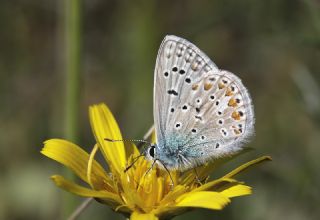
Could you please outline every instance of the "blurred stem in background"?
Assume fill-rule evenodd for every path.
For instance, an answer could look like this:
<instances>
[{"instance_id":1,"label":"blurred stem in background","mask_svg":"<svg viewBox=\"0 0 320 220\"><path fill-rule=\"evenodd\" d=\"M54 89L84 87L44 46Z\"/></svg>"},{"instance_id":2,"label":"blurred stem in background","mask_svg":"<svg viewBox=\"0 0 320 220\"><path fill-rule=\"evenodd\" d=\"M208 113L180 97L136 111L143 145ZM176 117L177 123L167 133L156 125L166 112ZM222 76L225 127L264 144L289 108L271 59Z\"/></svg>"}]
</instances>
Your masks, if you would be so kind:
<instances>
[{"instance_id":1,"label":"blurred stem in background","mask_svg":"<svg viewBox=\"0 0 320 220\"><path fill-rule=\"evenodd\" d=\"M317 34L316 39L318 43L318 38L320 35L320 19L319 6L316 1L306 0L304 0L310 13L309 15L311 16L311 21L313 21L315 30Z\"/></svg>"},{"instance_id":2,"label":"blurred stem in background","mask_svg":"<svg viewBox=\"0 0 320 220\"><path fill-rule=\"evenodd\" d=\"M79 127L78 123L79 119L80 85L81 59L81 39L82 21L81 17L82 7L82 0L66 0L63 5L65 13L64 25L65 35L65 72L66 76L65 105L65 138L73 142L77 143L78 139ZM63 196L62 211L62 218L65 219L75 208L77 204L75 197L70 194L66 194ZM74 177L72 172L66 169L66 173L69 179L73 179Z\"/></svg>"}]
</instances>

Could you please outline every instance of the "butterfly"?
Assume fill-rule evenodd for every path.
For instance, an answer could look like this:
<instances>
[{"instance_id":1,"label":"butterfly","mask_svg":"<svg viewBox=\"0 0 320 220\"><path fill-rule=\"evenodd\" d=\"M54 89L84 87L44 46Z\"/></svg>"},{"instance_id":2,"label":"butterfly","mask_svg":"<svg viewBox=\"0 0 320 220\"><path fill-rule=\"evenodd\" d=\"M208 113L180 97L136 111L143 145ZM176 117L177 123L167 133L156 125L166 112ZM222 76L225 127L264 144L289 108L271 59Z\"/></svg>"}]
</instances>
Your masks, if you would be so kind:
<instances>
[{"instance_id":1,"label":"butterfly","mask_svg":"<svg viewBox=\"0 0 320 220\"><path fill-rule=\"evenodd\" d=\"M183 38L171 35L165 37L161 44L157 57L154 75L154 118L156 142L147 148L144 154L146 158L153 161L168 170L177 170L184 171L222 157L230 156L239 152L243 149L243 145L253 133L254 127L254 112L251 98L247 90L238 77L229 71L221 70L196 46Z\"/></svg>"}]
</instances>

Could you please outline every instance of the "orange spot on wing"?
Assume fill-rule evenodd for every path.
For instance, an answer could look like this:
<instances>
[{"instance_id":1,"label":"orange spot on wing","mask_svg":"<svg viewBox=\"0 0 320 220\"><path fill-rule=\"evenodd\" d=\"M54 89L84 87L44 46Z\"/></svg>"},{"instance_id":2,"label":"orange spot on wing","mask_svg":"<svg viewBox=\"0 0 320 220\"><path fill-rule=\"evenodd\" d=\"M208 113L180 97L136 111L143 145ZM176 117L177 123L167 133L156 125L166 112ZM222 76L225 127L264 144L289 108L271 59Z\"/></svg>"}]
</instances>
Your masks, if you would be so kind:
<instances>
[{"instance_id":1,"label":"orange spot on wing","mask_svg":"<svg viewBox=\"0 0 320 220\"><path fill-rule=\"evenodd\" d=\"M205 83L204 86L204 90L206 90L206 91L212 88L213 85L209 83Z\"/></svg>"},{"instance_id":2,"label":"orange spot on wing","mask_svg":"<svg viewBox=\"0 0 320 220\"><path fill-rule=\"evenodd\" d=\"M193 86L192 84L192 90L197 90L198 86L198 84L194 84Z\"/></svg>"},{"instance_id":3,"label":"orange spot on wing","mask_svg":"<svg viewBox=\"0 0 320 220\"><path fill-rule=\"evenodd\" d=\"M218 86L219 89L221 89L225 88L225 85L221 83L219 83Z\"/></svg>"},{"instance_id":4,"label":"orange spot on wing","mask_svg":"<svg viewBox=\"0 0 320 220\"><path fill-rule=\"evenodd\" d=\"M225 95L225 96L229 96L233 95L233 93L231 89L229 88L227 88Z\"/></svg>"},{"instance_id":5,"label":"orange spot on wing","mask_svg":"<svg viewBox=\"0 0 320 220\"><path fill-rule=\"evenodd\" d=\"M231 116L234 120L240 120L240 116L239 112L233 112Z\"/></svg>"},{"instance_id":6,"label":"orange spot on wing","mask_svg":"<svg viewBox=\"0 0 320 220\"><path fill-rule=\"evenodd\" d=\"M235 134L238 135L240 134L240 131L238 129L234 129Z\"/></svg>"},{"instance_id":7,"label":"orange spot on wing","mask_svg":"<svg viewBox=\"0 0 320 220\"><path fill-rule=\"evenodd\" d=\"M228 103L228 106L235 107L237 106L237 102L236 101L234 98L231 98Z\"/></svg>"}]
</instances>

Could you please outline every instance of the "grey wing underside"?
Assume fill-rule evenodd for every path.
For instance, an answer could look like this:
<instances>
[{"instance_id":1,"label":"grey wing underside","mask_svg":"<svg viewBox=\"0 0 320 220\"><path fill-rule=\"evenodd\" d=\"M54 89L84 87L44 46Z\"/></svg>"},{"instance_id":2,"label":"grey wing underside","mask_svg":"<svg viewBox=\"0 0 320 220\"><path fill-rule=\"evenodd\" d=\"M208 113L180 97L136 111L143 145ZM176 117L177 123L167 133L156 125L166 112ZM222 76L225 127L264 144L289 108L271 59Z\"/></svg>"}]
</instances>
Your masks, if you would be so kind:
<instances>
[{"instance_id":1,"label":"grey wing underside","mask_svg":"<svg viewBox=\"0 0 320 220\"><path fill-rule=\"evenodd\" d=\"M179 149L183 158L186 160L185 166L199 164L203 163L211 159L235 153L241 149L241 143L253 133L254 116L250 97L246 89L239 78L230 72L218 69L216 65L199 49L194 45L186 40L175 36L166 36L160 47L156 61L154 87L154 118L157 142L160 147L175 151Z\"/></svg>"}]
</instances>

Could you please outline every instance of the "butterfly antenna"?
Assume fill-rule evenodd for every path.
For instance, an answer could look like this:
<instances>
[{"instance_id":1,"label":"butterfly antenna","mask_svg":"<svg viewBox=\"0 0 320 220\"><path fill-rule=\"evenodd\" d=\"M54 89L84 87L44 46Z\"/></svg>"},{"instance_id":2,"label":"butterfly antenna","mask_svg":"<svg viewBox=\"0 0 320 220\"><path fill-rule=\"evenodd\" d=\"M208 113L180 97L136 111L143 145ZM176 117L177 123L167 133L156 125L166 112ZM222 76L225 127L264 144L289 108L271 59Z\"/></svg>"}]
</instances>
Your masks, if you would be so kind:
<instances>
[{"instance_id":1,"label":"butterfly antenna","mask_svg":"<svg viewBox=\"0 0 320 220\"><path fill-rule=\"evenodd\" d=\"M139 139L123 139L117 140L108 138L104 138L104 140L111 142L133 142L146 143L151 145L151 142L145 140ZM129 166L125 168L124 172L126 173L138 160L140 158L143 156L145 156L145 153L144 153L142 154L141 154L133 159L133 161ZM144 149L143 151L145 151Z\"/></svg>"},{"instance_id":2,"label":"butterfly antenna","mask_svg":"<svg viewBox=\"0 0 320 220\"><path fill-rule=\"evenodd\" d=\"M111 142L135 142L146 143L151 144L150 142L145 140L139 139L123 139L117 140L108 138L104 138L104 140Z\"/></svg>"}]
</instances>

